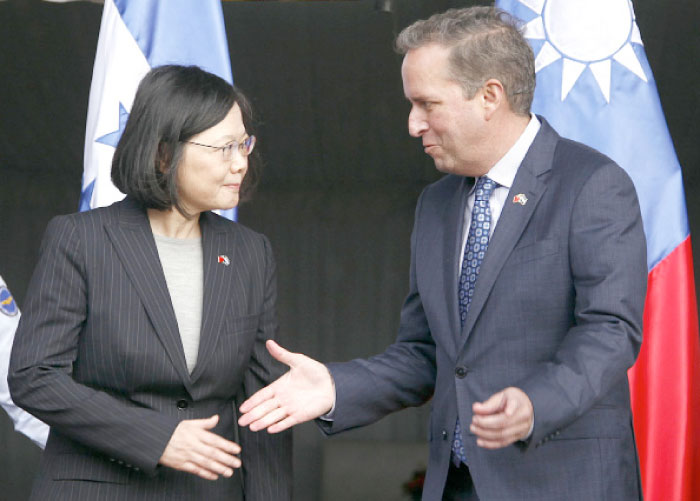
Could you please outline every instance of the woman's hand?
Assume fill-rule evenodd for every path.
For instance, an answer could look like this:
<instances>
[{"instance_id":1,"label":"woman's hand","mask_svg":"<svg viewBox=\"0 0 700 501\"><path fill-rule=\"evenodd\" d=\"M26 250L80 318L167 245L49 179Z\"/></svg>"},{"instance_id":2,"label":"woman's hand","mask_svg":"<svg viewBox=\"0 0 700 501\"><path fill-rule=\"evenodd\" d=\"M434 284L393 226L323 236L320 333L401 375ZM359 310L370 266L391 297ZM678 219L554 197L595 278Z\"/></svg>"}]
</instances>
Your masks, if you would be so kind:
<instances>
[{"instance_id":1,"label":"woman's hand","mask_svg":"<svg viewBox=\"0 0 700 501\"><path fill-rule=\"evenodd\" d=\"M208 480L216 480L218 476L231 477L233 473L233 468L241 467L241 460L234 455L240 453L241 449L239 445L220 436L208 430L215 427L219 418L218 414L205 419L182 420L176 428L159 461L163 465L178 470L197 475Z\"/></svg>"}]
</instances>

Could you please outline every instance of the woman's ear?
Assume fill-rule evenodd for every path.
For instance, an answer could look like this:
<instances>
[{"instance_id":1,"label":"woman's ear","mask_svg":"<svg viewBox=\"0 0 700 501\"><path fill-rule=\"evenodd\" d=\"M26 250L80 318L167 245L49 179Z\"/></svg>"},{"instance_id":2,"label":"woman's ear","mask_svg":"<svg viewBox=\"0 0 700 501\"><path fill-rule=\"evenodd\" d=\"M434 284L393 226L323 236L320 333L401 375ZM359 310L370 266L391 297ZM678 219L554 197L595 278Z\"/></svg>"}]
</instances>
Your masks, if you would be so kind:
<instances>
[{"instance_id":1,"label":"woman's ear","mask_svg":"<svg viewBox=\"0 0 700 501\"><path fill-rule=\"evenodd\" d=\"M170 150L169 145L166 143L161 141L158 146L156 158L156 167L158 172L164 175L166 174L169 168L170 160L172 156Z\"/></svg>"}]
</instances>

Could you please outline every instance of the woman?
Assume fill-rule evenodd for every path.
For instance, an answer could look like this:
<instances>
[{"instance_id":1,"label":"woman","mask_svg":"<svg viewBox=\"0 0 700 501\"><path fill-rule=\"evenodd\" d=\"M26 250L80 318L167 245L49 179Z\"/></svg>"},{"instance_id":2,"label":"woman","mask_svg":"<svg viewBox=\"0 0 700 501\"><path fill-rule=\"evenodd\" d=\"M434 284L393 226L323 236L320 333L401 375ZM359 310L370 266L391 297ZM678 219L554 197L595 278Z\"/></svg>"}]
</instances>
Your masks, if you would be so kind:
<instances>
[{"instance_id":1,"label":"woman","mask_svg":"<svg viewBox=\"0 0 700 501\"><path fill-rule=\"evenodd\" d=\"M255 140L250 127L250 109L243 95L223 80L196 67L162 66L149 72L139 86L126 128L114 154L112 181L128 197L110 207L54 218L47 228L39 260L29 287L27 306L16 335L8 380L14 401L52 427L32 494L32 499L199 500L275 500L291 498L291 435L254 434L236 427L233 407L283 373L264 348L265 341L275 336L275 266L267 238L210 212L215 209L233 209L250 188Z\"/></svg>"}]
</instances>

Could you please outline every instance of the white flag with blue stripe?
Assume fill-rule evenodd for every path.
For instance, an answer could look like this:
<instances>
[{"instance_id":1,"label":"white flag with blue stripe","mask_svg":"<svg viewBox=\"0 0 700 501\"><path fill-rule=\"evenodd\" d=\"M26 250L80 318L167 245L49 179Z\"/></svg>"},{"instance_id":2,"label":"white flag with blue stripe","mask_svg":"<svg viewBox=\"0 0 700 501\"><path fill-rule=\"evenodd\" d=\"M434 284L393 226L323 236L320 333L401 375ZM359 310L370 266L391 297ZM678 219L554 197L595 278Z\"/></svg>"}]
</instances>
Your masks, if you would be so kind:
<instances>
[{"instance_id":1,"label":"white flag with blue stripe","mask_svg":"<svg viewBox=\"0 0 700 501\"><path fill-rule=\"evenodd\" d=\"M114 151L126 123L139 82L152 67L168 64L196 65L232 83L231 69L221 3L217 0L179 0L175 3L156 0L105 0L91 84L86 131L83 180L79 207L81 211L112 204L125 196L111 183L111 164ZM227 217L234 220L235 209L220 212Z\"/></svg>"}]
</instances>

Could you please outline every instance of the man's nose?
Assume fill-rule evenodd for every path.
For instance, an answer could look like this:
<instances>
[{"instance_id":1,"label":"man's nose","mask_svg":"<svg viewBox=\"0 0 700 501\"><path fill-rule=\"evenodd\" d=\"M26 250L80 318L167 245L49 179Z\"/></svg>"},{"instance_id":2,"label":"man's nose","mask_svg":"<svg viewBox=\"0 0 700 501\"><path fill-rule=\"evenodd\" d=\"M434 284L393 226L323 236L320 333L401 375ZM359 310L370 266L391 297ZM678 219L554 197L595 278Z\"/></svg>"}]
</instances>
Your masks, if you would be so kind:
<instances>
[{"instance_id":1,"label":"man's nose","mask_svg":"<svg viewBox=\"0 0 700 501\"><path fill-rule=\"evenodd\" d=\"M411 108L408 119L408 126L409 134L414 137L419 137L425 133L428 129L428 125L426 120L422 113L414 107Z\"/></svg>"}]
</instances>

